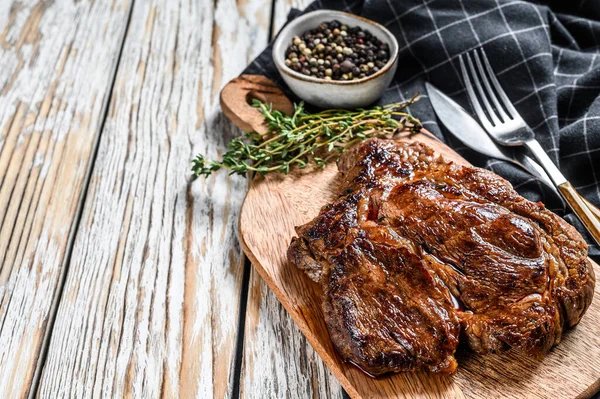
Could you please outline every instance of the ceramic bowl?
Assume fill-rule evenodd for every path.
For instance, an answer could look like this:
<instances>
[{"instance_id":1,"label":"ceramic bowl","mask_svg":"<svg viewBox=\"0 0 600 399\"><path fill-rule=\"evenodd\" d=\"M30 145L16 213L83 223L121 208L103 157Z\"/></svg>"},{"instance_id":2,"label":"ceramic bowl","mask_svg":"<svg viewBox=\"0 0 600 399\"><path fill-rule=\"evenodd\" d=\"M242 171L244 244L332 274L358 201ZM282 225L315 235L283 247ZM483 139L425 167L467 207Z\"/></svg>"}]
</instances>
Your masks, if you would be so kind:
<instances>
[{"instance_id":1,"label":"ceramic bowl","mask_svg":"<svg viewBox=\"0 0 600 399\"><path fill-rule=\"evenodd\" d=\"M330 10L318 10L299 17L290 22L280 33L273 46L273 57L275 64L284 80L291 90L304 101L322 108L340 108L351 109L359 107L364 107L376 101L389 85L396 72L398 60L398 44L391 32L381 25L370 20L348 13ZM388 45L390 50L390 59L387 64L376 73L358 80L342 81L326 80L304 75L289 68L285 64L285 51L291 43L294 36L300 36L308 30L315 29L320 23L336 20L350 27L358 26L369 31L380 40Z\"/></svg>"}]
</instances>

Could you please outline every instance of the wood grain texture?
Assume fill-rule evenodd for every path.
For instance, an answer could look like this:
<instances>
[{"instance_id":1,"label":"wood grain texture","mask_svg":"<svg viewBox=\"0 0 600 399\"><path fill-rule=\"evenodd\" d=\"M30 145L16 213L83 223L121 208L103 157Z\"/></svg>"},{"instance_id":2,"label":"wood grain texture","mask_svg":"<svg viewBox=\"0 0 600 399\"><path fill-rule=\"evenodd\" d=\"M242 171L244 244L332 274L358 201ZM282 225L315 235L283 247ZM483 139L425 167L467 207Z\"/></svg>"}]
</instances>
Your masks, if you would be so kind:
<instances>
[{"instance_id":1,"label":"wood grain texture","mask_svg":"<svg viewBox=\"0 0 600 399\"><path fill-rule=\"evenodd\" d=\"M271 80L261 75L248 75L244 74L227 83L221 92L220 99L221 108L225 116L229 119L241 129L246 132L254 131L263 134L268 134L268 126L263 115L258 112L252 105L252 100L256 99L269 104L273 109L281 111L288 115L292 114L294 110L292 102L287 97Z\"/></svg>"},{"instance_id":2,"label":"wood grain texture","mask_svg":"<svg viewBox=\"0 0 600 399\"><path fill-rule=\"evenodd\" d=\"M52 317L63 275L65 259L71 248L73 232L80 209L83 189L87 181L91 160L109 97L119 53L125 33L130 7L130 0L62 1L4 1L0 2L0 345L0 398L16 398L28 396L36 372L41 366L38 362L40 351L45 341L49 321Z\"/></svg>"},{"instance_id":3,"label":"wood grain texture","mask_svg":"<svg viewBox=\"0 0 600 399\"><path fill-rule=\"evenodd\" d=\"M246 64L267 42L270 5L262 0L250 0L238 3L229 0L171 1L135 1L113 94L78 232L38 394L42 398L71 397L133 397L137 398L174 397L222 398L232 396L232 374L243 269L243 257L237 238L239 207L247 188L246 179L222 174L190 183L191 160L198 152L216 158L228 140L241 133L219 113L217 96L222 85L239 73Z\"/></svg>"},{"instance_id":4,"label":"wood grain texture","mask_svg":"<svg viewBox=\"0 0 600 399\"><path fill-rule=\"evenodd\" d=\"M241 377L240 398L342 398L342 388L290 317L290 316L266 285L261 277L253 270L250 281L244 339L244 352Z\"/></svg>"},{"instance_id":5,"label":"wood grain texture","mask_svg":"<svg viewBox=\"0 0 600 399\"><path fill-rule=\"evenodd\" d=\"M287 21L287 16L292 7L301 10L305 9L313 0L274 0L274 11L272 31L273 38L285 24Z\"/></svg>"},{"instance_id":6,"label":"wood grain texture","mask_svg":"<svg viewBox=\"0 0 600 399\"><path fill-rule=\"evenodd\" d=\"M563 336L563 341L543 359L534 359L512 352L501 355L478 356L462 352L458 352L459 369L454 378L423 373L403 373L376 379L370 378L356 368L341 361L331 343L322 312L320 287L286 261L286 252L295 227L310 221L331 198L339 183L336 165L329 165L325 170L297 171L287 176L275 174L254 180L244 203L240 219L240 231L243 248L258 271L331 370L352 398L521 398L574 398L591 394L600 382L600 337L597 332L600 321L600 302L596 297L579 326ZM467 163L450 149L425 133L414 137L402 137L406 141L419 140L428 144L447 159L462 163ZM596 275L600 275L600 268L594 264ZM596 295L600 289L597 284Z\"/></svg>"}]
</instances>

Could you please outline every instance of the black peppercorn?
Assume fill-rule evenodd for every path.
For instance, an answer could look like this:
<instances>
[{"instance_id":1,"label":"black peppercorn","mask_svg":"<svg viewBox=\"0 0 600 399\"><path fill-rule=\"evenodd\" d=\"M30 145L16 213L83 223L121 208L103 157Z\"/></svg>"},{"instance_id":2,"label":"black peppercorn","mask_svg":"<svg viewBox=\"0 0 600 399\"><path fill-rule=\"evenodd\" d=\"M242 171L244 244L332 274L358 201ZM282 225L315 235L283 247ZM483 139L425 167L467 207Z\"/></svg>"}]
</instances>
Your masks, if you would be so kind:
<instances>
[{"instance_id":1,"label":"black peppercorn","mask_svg":"<svg viewBox=\"0 0 600 399\"><path fill-rule=\"evenodd\" d=\"M343 73L347 73L350 72L355 65L350 61L348 60L344 60L340 65L340 67Z\"/></svg>"}]
</instances>

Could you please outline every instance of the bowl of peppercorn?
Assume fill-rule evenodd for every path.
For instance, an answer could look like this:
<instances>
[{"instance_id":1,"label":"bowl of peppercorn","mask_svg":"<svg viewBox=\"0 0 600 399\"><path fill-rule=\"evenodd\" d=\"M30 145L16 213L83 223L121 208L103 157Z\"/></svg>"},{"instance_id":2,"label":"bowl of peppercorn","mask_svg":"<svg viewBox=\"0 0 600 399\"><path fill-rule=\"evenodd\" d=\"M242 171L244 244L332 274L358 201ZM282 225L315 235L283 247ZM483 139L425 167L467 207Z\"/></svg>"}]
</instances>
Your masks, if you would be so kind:
<instances>
[{"instance_id":1,"label":"bowl of peppercorn","mask_svg":"<svg viewBox=\"0 0 600 399\"><path fill-rule=\"evenodd\" d=\"M349 109L366 106L376 101L389 85L397 69L398 55L398 43L390 31L376 22L348 13L330 10L320 10L308 13L293 20L280 32L273 46L273 57L275 64L288 87L302 100L322 108L342 108Z\"/></svg>"}]
</instances>

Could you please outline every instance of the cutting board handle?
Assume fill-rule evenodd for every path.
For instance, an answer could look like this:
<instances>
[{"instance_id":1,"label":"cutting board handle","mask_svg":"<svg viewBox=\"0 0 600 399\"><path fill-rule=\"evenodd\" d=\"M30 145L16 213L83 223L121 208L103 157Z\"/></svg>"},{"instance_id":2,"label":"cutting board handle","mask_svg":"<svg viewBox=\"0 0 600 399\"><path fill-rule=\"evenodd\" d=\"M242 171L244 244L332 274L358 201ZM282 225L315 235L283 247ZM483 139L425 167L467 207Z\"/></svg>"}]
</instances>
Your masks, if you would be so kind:
<instances>
[{"instance_id":1,"label":"cutting board handle","mask_svg":"<svg viewBox=\"0 0 600 399\"><path fill-rule=\"evenodd\" d=\"M279 110L289 115L293 114L293 104L281 90L269 79L261 75L250 75L246 74L234 79L225 85L221 92L220 99L221 107L225 115L237 126L245 132L254 131L263 134L267 132L267 127L262 116L259 111L251 106L252 100L257 99L266 104L271 104L274 109Z\"/></svg>"}]
</instances>

